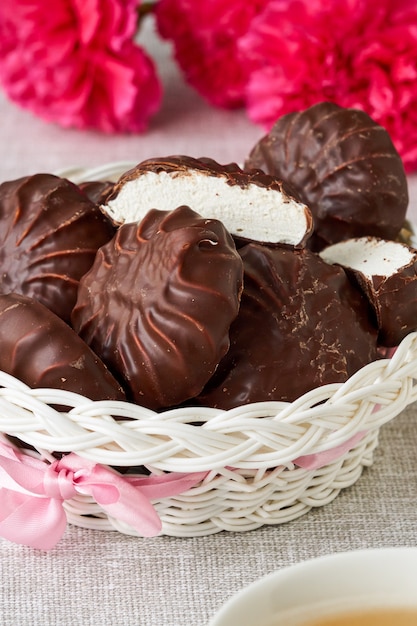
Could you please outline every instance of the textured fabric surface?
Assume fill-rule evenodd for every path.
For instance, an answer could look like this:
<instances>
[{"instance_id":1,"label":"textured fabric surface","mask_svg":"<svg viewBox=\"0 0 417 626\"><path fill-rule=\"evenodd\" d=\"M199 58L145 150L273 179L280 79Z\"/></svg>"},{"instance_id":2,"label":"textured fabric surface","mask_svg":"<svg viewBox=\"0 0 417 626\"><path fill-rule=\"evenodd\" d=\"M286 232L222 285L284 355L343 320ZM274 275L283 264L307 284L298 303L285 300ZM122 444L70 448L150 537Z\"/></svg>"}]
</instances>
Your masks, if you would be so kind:
<instances>
[{"instance_id":1,"label":"textured fabric surface","mask_svg":"<svg viewBox=\"0 0 417 626\"><path fill-rule=\"evenodd\" d=\"M143 540L109 532L89 531L69 526L59 546L47 554L0 540L1 583L0 588L0 626L112 625L118 626L204 626L213 614L233 593L267 573L302 560L334 552L369 547L417 545L417 406L413 406L382 429L374 465L366 470L354 486L345 490L329 505L312 511L298 520L278 527L237 534L223 533L203 538L181 539L166 537ZM65 130L46 124L9 103L0 94L0 180L4 181L40 171L51 171L74 165L93 167L110 161L127 160L139 161L148 157L182 153L194 156L210 156L222 162L242 161L262 131L248 122L242 112L218 111L211 108L181 82L181 78L168 59L168 48L159 47L153 51L158 57L166 91L164 105L146 135L105 137L97 134ZM417 221L417 177L410 177L411 202L410 216Z\"/></svg>"}]
</instances>

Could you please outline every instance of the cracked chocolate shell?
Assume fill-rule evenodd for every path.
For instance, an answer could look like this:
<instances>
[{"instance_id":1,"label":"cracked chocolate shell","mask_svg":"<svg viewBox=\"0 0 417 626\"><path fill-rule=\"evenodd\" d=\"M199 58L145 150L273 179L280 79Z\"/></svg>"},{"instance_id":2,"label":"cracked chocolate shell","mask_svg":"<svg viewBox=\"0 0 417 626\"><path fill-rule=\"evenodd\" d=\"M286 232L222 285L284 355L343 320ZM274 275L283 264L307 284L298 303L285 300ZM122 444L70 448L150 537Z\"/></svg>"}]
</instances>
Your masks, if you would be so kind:
<instances>
[{"instance_id":1,"label":"cracked chocolate shell","mask_svg":"<svg viewBox=\"0 0 417 626\"><path fill-rule=\"evenodd\" d=\"M255 145L245 163L246 168L259 168L291 184L302 201L306 203L312 211L315 225L314 233L308 245L317 251L327 245L349 238L368 235L394 240L404 223L408 202L408 187L402 161L387 131L375 122L363 111L341 107L333 103L323 102L302 111L285 115L278 120L269 132Z\"/></svg>"},{"instance_id":2,"label":"cracked chocolate shell","mask_svg":"<svg viewBox=\"0 0 417 626\"><path fill-rule=\"evenodd\" d=\"M73 326L124 385L129 399L155 410L179 404L198 394L214 372L220 360L229 348L229 325L237 316L242 288L243 265L230 234L219 221L203 218L187 207L182 206L172 211L151 210L140 223L128 223L120 226L113 240L99 250L92 268L81 280L78 299L72 315Z\"/></svg>"},{"instance_id":3,"label":"cracked chocolate shell","mask_svg":"<svg viewBox=\"0 0 417 626\"><path fill-rule=\"evenodd\" d=\"M71 311L76 301L79 279L92 265L97 249L113 236L114 228L109 219L73 184L67 180L50 174L38 174L0 184L0 293L16 292L36 299L64 320L69 321Z\"/></svg>"},{"instance_id":4,"label":"cracked chocolate shell","mask_svg":"<svg viewBox=\"0 0 417 626\"><path fill-rule=\"evenodd\" d=\"M239 314L230 329L230 349L221 362L216 372L198 399L199 404L225 409L230 409L243 404L261 401L293 401L304 393L325 384L345 382L353 373L377 357L377 329L372 325L368 301L350 282L342 268L325 263L319 256L306 249L270 248L256 244L249 244L240 250L244 264L244 287Z\"/></svg>"},{"instance_id":5,"label":"cracked chocolate shell","mask_svg":"<svg viewBox=\"0 0 417 626\"><path fill-rule=\"evenodd\" d=\"M36 300L19 294L12 293L0 295L0 369L16 377L32 388L49 388L66 390L83 395L92 400L124 400L125 396L123 390L102 362L71 328L65 322Z\"/></svg>"},{"instance_id":6,"label":"cracked chocolate shell","mask_svg":"<svg viewBox=\"0 0 417 626\"><path fill-rule=\"evenodd\" d=\"M294 196L287 185L260 171L245 172L235 164L221 165L209 158L196 159L186 156L172 156L164 158L157 158L144 161L121 177L113 192L101 209L117 224L140 221L150 209L172 210L181 205L187 205L203 217L220 220L231 234L242 239L259 241L272 244L281 243L302 247L312 232L312 218L309 209Z\"/></svg>"},{"instance_id":7,"label":"cracked chocolate shell","mask_svg":"<svg viewBox=\"0 0 417 626\"><path fill-rule=\"evenodd\" d=\"M343 241L328 247L321 252L321 256L326 262L340 265L344 268L367 297L374 311L379 330L379 342L382 346L389 347L397 346L408 333L417 330L417 250L403 243L390 241L369 237L364 237Z\"/></svg>"}]
</instances>

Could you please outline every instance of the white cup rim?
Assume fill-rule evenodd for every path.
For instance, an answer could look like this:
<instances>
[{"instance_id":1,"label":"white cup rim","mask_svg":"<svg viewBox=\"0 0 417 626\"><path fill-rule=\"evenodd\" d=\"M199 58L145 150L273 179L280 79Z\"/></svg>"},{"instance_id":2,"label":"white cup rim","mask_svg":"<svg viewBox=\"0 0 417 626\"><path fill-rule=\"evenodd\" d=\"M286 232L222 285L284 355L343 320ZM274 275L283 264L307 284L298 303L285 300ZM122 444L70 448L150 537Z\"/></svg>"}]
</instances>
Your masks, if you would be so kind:
<instances>
[{"instance_id":1,"label":"white cup rim","mask_svg":"<svg viewBox=\"0 0 417 626\"><path fill-rule=\"evenodd\" d=\"M292 606L296 600L304 602L310 607L314 606L314 597L318 606L324 604L328 595L329 606L335 604L335 594L338 594L338 605L353 608L352 603L371 605L373 601L376 607L381 601L385 605L411 605L417 609L417 547L397 547L375 548L338 552L314 558L284 567L265 576L242 589L229 599L212 618L208 626L262 626L268 622L278 610L287 617L295 611L299 611L299 606Z\"/></svg>"}]
</instances>

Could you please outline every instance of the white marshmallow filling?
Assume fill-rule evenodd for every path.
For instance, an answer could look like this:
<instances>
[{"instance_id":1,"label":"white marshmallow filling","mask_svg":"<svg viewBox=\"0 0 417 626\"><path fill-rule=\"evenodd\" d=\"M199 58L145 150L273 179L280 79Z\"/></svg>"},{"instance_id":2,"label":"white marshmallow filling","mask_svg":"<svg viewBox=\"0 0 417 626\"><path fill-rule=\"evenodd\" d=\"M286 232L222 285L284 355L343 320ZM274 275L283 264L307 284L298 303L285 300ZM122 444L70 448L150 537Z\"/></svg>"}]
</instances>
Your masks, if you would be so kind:
<instances>
[{"instance_id":1,"label":"white marshmallow filling","mask_svg":"<svg viewBox=\"0 0 417 626\"><path fill-rule=\"evenodd\" d=\"M227 179L221 176L213 176L191 169L189 173L147 172L139 174L137 178L126 181L121 187L116 197L101 208L116 223L120 224L140 221L150 209L171 210L185 204L206 219L219 219L231 234L256 241L272 243L282 243L296 246L302 243L311 229L311 217L307 207L277 190L265 188L252 183L244 188L237 185L228 184Z\"/></svg>"},{"instance_id":2,"label":"white marshmallow filling","mask_svg":"<svg viewBox=\"0 0 417 626\"><path fill-rule=\"evenodd\" d=\"M347 240L331 245L320 252L320 256L327 262L331 264L337 264L350 269L361 273L365 277L370 280L375 276L391 277L397 273L403 268L411 264L415 258L415 252L406 245L399 242L383 240L375 238L362 237Z\"/></svg>"}]
</instances>

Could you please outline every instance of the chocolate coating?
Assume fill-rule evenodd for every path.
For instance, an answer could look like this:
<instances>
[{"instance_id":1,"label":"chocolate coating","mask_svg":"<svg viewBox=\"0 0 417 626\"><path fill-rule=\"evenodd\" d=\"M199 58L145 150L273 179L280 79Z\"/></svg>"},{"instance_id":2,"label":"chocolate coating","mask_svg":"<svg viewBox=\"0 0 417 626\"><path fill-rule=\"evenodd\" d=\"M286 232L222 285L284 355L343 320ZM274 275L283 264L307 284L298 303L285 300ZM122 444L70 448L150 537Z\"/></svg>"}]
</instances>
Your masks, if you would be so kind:
<instances>
[{"instance_id":1,"label":"chocolate coating","mask_svg":"<svg viewBox=\"0 0 417 626\"><path fill-rule=\"evenodd\" d=\"M281 191L289 197L293 197L295 193L292 187L287 183L267 173L261 169L253 169L249 171L242 170L236 163L220 164L212 158L206 157L195 158L187 155L172 155L165 157L157 157L145 160L121 176L114 188L113 194L109 198L115 197L125 183L136 178L144 172L151 172L158 173L163 172L174 173L179 176L188 174L190 170L197 170L208 176L219 177L225 177L229 186L238 186L244 189L253 184L268 189L275 189Z\"/></svg>"},{"instance_id":2,"label":"chocolate coating","mask_svg":"<svg viewBox=\"0 0 417 626\"><path fill-rule=\"evenodd\" d=\"M309 242L310 248L318 250L329 244L351 237L371 235L394 240L403 225L408 204L408 194L407 181L401 159L386 130L375 122L363 111L345 108L329 102L322 102L303 111L286 114L278 120L267 135L255 145L245 163L246 168L259 168L290 183L312 212L315 224L315 231Z\"/></svg>"},{"instance_id":3,"label":"chocolate coating","mask_svg":"<svg viewBox=\"0 0 417 626\"><path fill-rule=\"evenodd\" d=\"M405 248L409 253L409 260L403 265L389 275L384 275L382 268L384 263L380 263L381 271L373 274L366 274L353 265L346 266L340 259L339 263L356 286L363 291L374 311L379 331L378 342L383 347L395 347L404 339L406 335L417 330L417 250L401 242L387 242L371 237L357 239L366 251L365 245L373 246L380 250L380 255L389 260L389 254L394 252L393 248ZM327 249L322 252L324 260L328 261L326 251L349 245L350 239ZM372 261L364 253L364 259L369 261L368 268ZM334 262L338 262L336 256ZM354 256L352 252L350 256Z\"/></svg>"},{"instance_id":4,"label":"chocolate coating","mask_svg":"<svg viewBox=\"0 0 417 626\"><path fill-rule=\"evenodd\" d=\"M415 258L413 262L395 275L385 279L379 276L374 277L372 284L362 285L375 309L380 331L378 340L381 345L389 347L397 346L409 333L417 330L417 262Z\"/></svg>"},{"instance_id":5,"label":"chocolate coating","mask_svg":"<svg viewBox=\"0 0 417 626\"><path fill-rule=\"evenodd\" d=\"M0 369L14 376L33 388L46 388L61 389L81 394L93 400L121 400L125 398L123 390L101 361L71 328L66 323L36 300L17 294L0 294Z\"/></svg>"},{"instance_id":6,"label":"chocolate coating","mask_svg":"<svg viewBox=\"0 0 417 626\"><path fill-rule=\"evenodd\" d=\"M110 222L92 202L71 182L50 174L37 174L0 184L0 293L14 292L36 298L65 321L69 321L72 308L76 300L79 279L91 267L98 247L104 244L113 236L114 228Z\"/></svg>"},{"instance_id":7,"label":"chocolate coating","mask_svg":"<svg viewBox=\"0 0 417 626\"><path fill-rule=\"evenodd\" d=\"M328 383L343 382L352 374L377 356L376 339L377 331L370 321L369 306L362 294L352 286L341 268L327 264L309 250L293 250L285 248L269 248L255 244L249 244L240 250L244 263L244 285L239 315L230 328L230 349L220 364L214 376L198 399L201 404L227 409L243 404L260 401L292 401L309 390Z\"/></svg>"},{"instance_id":8,"label":"chocolate coating","mask_svg":"<svg viewBox=\"0 0 417 626\"><path fill-rule=\"evenodd\" d=\"M114 183L110 181L86 181L78 185L81 191L86 194L90 201L98 205L102 204L106 202L108 197L112 194L114 187Z\"/></svg>"},{"instance_id":9,"label":"chocolate coating","mask_svg":"<svg viewBox=\"0 0 417 626\"><path fill-rule=\"evenodd\" d=\"M81 280L78 299L72 315L73 326L120 380L124 380L129 398L152 409L159 409L179 404L199 393L212 374L229 347L229 328L238 311L242 286L243 264L230 235L219 221L202 218L188 207L180 207L170 212L151 210L139 224L131 223L121 226L112 241L99 250L93 267Z\"/></svg>"}]
</instances>

